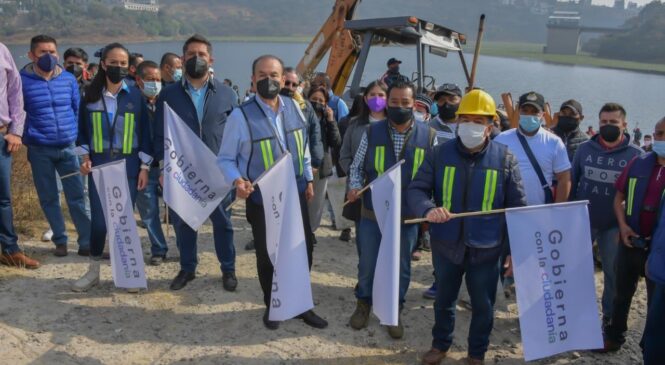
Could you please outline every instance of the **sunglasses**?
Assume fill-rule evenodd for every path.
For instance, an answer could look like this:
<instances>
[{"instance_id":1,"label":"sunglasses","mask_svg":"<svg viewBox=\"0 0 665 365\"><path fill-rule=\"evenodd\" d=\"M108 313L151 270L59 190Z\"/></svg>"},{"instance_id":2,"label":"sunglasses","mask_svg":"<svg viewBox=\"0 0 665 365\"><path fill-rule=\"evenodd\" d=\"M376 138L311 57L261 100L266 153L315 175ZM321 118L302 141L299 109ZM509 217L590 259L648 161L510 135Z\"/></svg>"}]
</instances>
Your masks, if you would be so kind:
<instances>
[{"instance_id":1,"label":"sunglasses","mask_svg":"<svg viewBox=\"0 0 665 365\"><path fill-rule=\"evenodd\" d=\"M299 82L285 81L285 86L289 87L292 86L296 87L299 86Z\"/></svg>"}]
</instances>

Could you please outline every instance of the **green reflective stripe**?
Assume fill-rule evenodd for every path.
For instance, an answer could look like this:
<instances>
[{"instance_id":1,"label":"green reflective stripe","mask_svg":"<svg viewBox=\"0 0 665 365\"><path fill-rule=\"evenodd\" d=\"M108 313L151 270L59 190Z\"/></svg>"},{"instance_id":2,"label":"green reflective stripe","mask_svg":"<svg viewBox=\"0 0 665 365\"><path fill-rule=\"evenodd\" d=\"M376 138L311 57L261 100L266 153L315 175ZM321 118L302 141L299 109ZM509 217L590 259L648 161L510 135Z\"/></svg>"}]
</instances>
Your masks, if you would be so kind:
<instances>
[{"instance_id":1,"label":"green reflective stripe","mask_svg":"<svg viewBox=\"0 0 665 365\"><path fill-rule=\"evenodd\" d=\"M488 211L492 210L492 208L496 191L496 188L498 172L495 170L487 170L486 173L483 202L482 207L482 211Z\"/></svg>"},{"instance_id":2,"label":"green reflective stripe","mask_svg":"<svg viewBox=\"0 0 665 365\"><path fill-rule=\"evenodd\" d=\"M131 154L133 145L134 127L134 113L125 113L124 126L123 150L123 154Z\"/></svg>"},{"instance_id":3,"label":"green reflective stripe","mask_svg":"<svg viewBox=\"0 0 665 365\"><path fill-rule=\"evenodd\" d=\"M416 177L415 176L419 168L422 164L424 160L424 149L420 148L416 148L414 158L412 175L412 179Z\"/></svg>"},{"instance_id":4,"label":"green reflective stripe","mask_svg":"<svg viewBox=\"0 0 665 365\"><path fill-rule=\"evenodd\" d=\"M383 174L385 170L385 146L377 146L375 150L375 169L377 173L379 176Z\"/></svg>"},{"instance_id":5,"label":"green reflective stripe","mask_svg":"<svg viewBox=\"0 0 665 365\"><path fill-rule=\"evenodd\" d=\"M452 166L446 166L444 170L444 175L442 189L442 205L446 210L450 210L452 202L452 194L455 174L456 168Z\"/></svg>"},{"instance_id":6,"label":"green reflective stripe","mask_svg":"<svg viewBox=\"0 0 665 365\"><path fill-rule=\"evenodd\" d=\"M634 200L635 186L636 188L637 179L635 178L629 178L628 191L627 209L626 214L626 215L631 217L633 208Z\"/></svg>"},{"instance_id":7,"label":"green reflective stripe","mask_svg":"<svg viewBox=\"0 0 665 365\"><path fill-rule=\"evenodd\" d=\"M264 141L260 141L260 143L262 155L264 166L264 168L266 171L272 166L273 162L273 158L271 145L269 140L262 140Z\"/></svg>"},{"instance_id":8,"label":"green reflective stripe","mask_svg":"<svg viewBox=\"0 0 665 365\"><path fill-rule=\"evenodd\" d=\"M298 130L294 132L297 148L297 150L299 162L299 175L303 175L303 169L304 151L303 134L302 129Z\"/></svg>"},{"instance_id":9,"label":"green reflective stripe","mask_svg":"<svg viewBox=\"0 0 665 365\"><path fill-rule=\"evenodd\" d=\"M102 153L103 151L102 113L100 112L92 112L93 138L93 151L96 153Z\"/></svg>"}]
</instances>

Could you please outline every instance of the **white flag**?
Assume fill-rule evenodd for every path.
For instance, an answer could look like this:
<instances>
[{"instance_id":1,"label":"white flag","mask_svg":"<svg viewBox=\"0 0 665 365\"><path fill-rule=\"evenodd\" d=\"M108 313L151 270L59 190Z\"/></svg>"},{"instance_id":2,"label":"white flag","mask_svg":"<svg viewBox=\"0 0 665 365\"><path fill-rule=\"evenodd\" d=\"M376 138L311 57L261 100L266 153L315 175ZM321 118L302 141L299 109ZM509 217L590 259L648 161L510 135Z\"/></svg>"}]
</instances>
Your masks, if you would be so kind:
<instances>
[{"instance_id":1,"label":"white flag","mask_svg":"<svg viewBox=\"0 0 665 365\"><path fill-rule=\"evenodd\" d=\"M291 155L287 153L280 158L271 168L255 181L259 188L262 195L266 226L266 238L267 250L274 268L269 319L275 321L281 321L290 319L314 307L313 303L303 220L300 207L299 195Z\"/></svg>"},{"instance_id":2,"label":"white flag","mask_svg":"<svg viewBox=\"0 0 665 365\"><path fill-rule=\"evenodd\" d=\"M138 235L136 222L134 216L134 211L129 190L125 164L125 159L98 166L92 169L92 174L98 195L102 205L107 229L113 280L116 287L121 288L147 288L147 281L145 273L143 255L140 239Z\"/></svg>"},{"instance_id":3,"label":"white flag","mask_svg":"<svg viewBox=\"0 0 665 365\"><path fill-rule=\"evenodd\" d=\"M232 190L232 183L227 182L216 163L216 156L192 131L170 107L165 102L164 107L164 192L163 196L165 203L179 215L192 229L197 230L220 204L224 197Z\"/></svg>"},{"instance_id":4,"label":"white flag","mask_svg":"<svg viewBox=\"0 0 665 365\"><path fill-rule=\"evenodd\" d=\"M596 302L592 248L587 202L577 202L508 209L506 213L514 269L520 324L525 360L530 361L568 351L602 348L603 344L598 308Z\"/></svg>"},{"instance_id":5,"label":"white flag","mask_svg":"<svg viewBox=\"0 0 665 365\"><path fill-rule=\"evenodd\" d=\"M374 314L378 317L382 325L398 326L399 298L400 254L401 228L401 166L404 161L400 162L387 171L370 184L372 202L377 221L381 234L381 240L374 274L372 295L373 309Z\"/></svg>"}]
</instances>

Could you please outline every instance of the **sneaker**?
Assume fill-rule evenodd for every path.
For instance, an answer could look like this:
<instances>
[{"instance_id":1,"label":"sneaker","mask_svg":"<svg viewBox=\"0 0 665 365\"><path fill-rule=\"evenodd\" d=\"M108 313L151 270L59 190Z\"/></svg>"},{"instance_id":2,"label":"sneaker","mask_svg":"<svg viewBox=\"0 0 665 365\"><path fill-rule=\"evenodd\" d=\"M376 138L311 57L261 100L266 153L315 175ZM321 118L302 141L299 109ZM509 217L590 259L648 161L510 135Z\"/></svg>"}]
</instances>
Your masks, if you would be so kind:
<instances>
[{"instance_id":1,"label":"sneaker","mask_svg":"<svg viewBox=\"0 0 665 365\"><path fill-rule=\"evenodd\" d=\"M349 228L342 230L341 234L340 232L339 240L346 242L349 242L351 239L351 229Z\"/></svg>"},{"instance_id":2,"label":"sneaker","mask_svg":"<svg viewBox=\"0 0 665 365\"><path fill-rule=\"evenodd\" d=\"M38 261L30 258L23 253L19 251L12 254L3 253L0 257L0 264L21 268L32 269L36 269L41 265Z\"/></svg>"},{"instance_id":3,"label":"sneaker","mask_svg":"<svg viewBox=\"0 0 665 365\"><path fill-rule=\"evenodd\" d=\"M53 232L50 228L44 232L41 238L42 241L45 242L50 242L53 236Z\"/></svg>"},{"instance_id":4,"label":"sneaker","mask_svg":"<svg viewBox=\"0 0 665 365\"><path fill-rule=\"evenodd\" d=\"M223 287L226 291L232 292L236 290L238 283L238 281L234 272L225 272L222 277Z\"/></svg>"},{"instance_id":5,"label":"sneaker","mask_svg":"<svg viewBox=\"0 0 665 365\"><path fill-rule=\"evenodd\" d=\"M90 262L89 268L85 275L75 282L72 287L72 291L77 292L86 292L95 286L99 284L100 270L100 261L94 260Z\"/></svg>"},{"instance_id":6,"label":"sneaker","mask_svg":"<svg viewBox=\"0 0 665 365\"><path fill-rule=\"evenodd\" d=\"M355 310L350 319L349 323L352 328L358 330L367 327L369 320L370 311L371 307L366 301L359 299L357 302L357 306Z\"/></svg>"},{"instance_id":7,"label":"sneaker","mask_svg":"<svg viewBox=\"0 0 665 365\"><path fill-rule=\"evenodd\" d=\"M423 292L423 298L432 300L436 299L437 287L437 285L435 281L427 290Z\"/></svg>"},{"instance_id":8,"label":"sneaker","mask_svg":"<svg viewBox=\"0 0 665 365\"><path fill-rule=\"evenodd\" d=\"M67 246L68 245L64 244L62 245L56 245L54 252L54 256L59 257L64 257L68 255Z\"/></svg>"},{"instance_id":9,"label":"sneaker","mask_svg":"<svg viewBox=\"0 0 665 365\"><path fill-rule=\"evenodd\" d=\"M401 316L400 314L398 321L398 325L396 326L387 326L387 331L391 338L396 339L402 339L404 335L404 329L403 324L401 320Z\"/></svg>"},{"instance_id":10,"label":"sneaker","mask_svg":"<svg viewBox=\"0 0 665 365\"><path fill-rule=\"evenodd\" d=\"M150 259L150 265L153 266L159 266L164 262L165 258L165 256L159 255L152 255Z\"/></svg>"}]
</instances>

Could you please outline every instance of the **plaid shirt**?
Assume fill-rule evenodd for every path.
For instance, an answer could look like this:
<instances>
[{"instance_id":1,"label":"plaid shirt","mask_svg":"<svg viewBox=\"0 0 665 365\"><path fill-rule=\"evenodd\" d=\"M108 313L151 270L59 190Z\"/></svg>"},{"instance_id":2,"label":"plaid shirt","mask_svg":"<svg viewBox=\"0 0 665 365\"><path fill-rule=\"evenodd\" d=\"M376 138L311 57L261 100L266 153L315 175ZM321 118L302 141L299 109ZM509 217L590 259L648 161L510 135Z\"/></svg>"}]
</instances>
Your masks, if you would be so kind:
<instances>
[{"instance_id":1,"label":"plaid shirt","mask_svg":"<svg viewBox=\"0 0 665 365\"><path fill-rule=\"evenodd\" d=\"M368 141L367 132L365 132L362 139L353 161L349 169L349 189L362 189L365 179L364 162L368 146ZM411 125L408 129L403 132L399 132L389 124L389 132L391 139L393 142L395 157L398 161L399 159L407 137L413 128L414 124Z\"/></svg>"}]
</instances>

